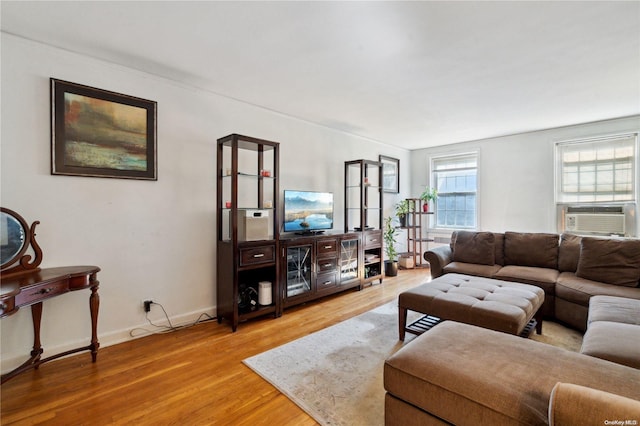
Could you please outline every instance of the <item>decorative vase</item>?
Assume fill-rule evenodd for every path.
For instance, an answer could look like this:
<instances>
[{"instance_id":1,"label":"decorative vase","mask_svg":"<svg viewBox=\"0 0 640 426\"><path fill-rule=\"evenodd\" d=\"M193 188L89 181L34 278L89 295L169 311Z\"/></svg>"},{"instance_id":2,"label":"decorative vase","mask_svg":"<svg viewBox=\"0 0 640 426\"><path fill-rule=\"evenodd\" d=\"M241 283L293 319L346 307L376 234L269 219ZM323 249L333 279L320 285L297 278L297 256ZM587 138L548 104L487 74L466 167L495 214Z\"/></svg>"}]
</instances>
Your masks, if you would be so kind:
<instances>
[{"instance_id":1,"label":"decorative vase","mask_svg":"<svg viewBox=\"0 0 640 426\"><path fill-rule=\"evenodd\" d=\"M401 228L402 227L406 227L406 215L402 215L398 216Z\"/></svg>"},{"instance_id":2,"label":"decorative vase","mask_svg":"<svg viewBox=\"0 0 640 426\"><path fill-rule=\"evenodd\" d=\"M426 202L422 205L423 211L424 213L425 211L425 213L429 211L429 207L428 202Z\"/></svg>"}]
</instances>

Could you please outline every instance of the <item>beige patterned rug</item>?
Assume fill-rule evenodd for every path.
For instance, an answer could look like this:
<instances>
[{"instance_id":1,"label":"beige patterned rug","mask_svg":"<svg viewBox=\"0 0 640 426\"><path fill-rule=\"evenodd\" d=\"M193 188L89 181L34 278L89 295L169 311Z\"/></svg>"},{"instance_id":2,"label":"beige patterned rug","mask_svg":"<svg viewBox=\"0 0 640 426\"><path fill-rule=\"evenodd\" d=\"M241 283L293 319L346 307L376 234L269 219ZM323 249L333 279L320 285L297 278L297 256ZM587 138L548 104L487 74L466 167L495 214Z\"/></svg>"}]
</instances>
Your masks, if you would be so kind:
<instances>
[{"instance_id":1,"label":"beige patterned rug","mask_svg":"<svg viewBox=\"0 0 640 426\"><path fill-rule=\"evenodd\" d=\"M245 364L283 393L322 425L376 426L384 424L384 392L382 375L384 360L414 338L409 333L404 343L398 340L397 323L397 300L358 316L289 343L244 360ZM543 335L531 338L573 350L580 350L581 334L546 321L543 325ZM409 323L421 315L409 311Z\"/></svg>"}]
</instances>

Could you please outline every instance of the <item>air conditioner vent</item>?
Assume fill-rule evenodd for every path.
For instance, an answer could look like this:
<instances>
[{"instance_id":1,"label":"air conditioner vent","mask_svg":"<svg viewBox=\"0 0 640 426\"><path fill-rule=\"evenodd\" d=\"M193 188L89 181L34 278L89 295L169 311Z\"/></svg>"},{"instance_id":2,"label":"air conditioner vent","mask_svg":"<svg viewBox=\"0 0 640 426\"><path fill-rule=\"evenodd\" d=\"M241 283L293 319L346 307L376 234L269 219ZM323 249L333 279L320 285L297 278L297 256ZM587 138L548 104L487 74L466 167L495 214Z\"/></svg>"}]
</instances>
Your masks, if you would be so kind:
<instances>
[{"instance_id":1,"label":"air conditioner vent","mask_svg":"<svg viewBox=\"0 0 640 426\"><path fill-rule=\"evenodd\" d=\"M609 235L625 235L625 218L624 214L590 213L567 213L566 218L566 230L570 232L583 233L589 233Z\"/></svg>"},{"instance_id":2,"label":"air conditioner vent","mask_svg":"<svg viewBox=\"0 0 640 426\"><path fill-rule=\"evenodd\" d=\"M624 206L576 206L568 206L567 209L567 213L572 213L589 214L587 213L596 214L603 214L607 213L616 214L624 214Z\"/></svg>"}]
</instances>

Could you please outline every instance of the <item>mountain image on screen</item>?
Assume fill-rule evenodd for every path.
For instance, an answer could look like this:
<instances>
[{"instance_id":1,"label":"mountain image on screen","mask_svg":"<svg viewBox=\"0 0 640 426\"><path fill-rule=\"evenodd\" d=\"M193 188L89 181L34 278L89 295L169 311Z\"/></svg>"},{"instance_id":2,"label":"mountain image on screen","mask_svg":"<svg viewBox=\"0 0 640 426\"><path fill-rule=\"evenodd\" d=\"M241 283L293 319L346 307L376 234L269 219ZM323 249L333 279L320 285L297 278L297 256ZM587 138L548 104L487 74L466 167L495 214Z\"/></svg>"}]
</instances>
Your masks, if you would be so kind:
<instances>
[{"instance_id":1,"label":"mountain image on screen","mask_svg":"<svg viewBox=\"0 0 640 426\"><path fill-rule=\"evenodd\" d=\"M297 231L301 232L310 231L332 229L333 225L333 194L324 192L300 191L294 191L286 190L284 194L284 232Z\"/></svg>"}]
</instances>

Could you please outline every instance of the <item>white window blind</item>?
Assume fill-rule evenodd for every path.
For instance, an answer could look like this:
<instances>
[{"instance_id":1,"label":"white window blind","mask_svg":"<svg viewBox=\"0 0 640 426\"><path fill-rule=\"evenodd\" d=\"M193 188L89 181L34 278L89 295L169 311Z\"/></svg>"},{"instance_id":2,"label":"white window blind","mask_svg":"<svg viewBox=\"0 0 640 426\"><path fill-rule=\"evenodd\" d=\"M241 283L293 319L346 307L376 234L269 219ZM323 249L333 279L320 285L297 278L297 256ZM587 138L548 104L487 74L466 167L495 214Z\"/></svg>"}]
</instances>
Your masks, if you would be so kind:
<instances>
[{"instance_id":1,"label":"white window blind","mask_svg":"<svg viewBox=\"0 0 640 426\"><path fill-rule=\"evenodd\" d=\"M588 203L611 202L627 202L635 200L637 180L636 156L637 142L637 134L628 134L613 137L557 143L556 148L557 167L556 180L556 197L558 203Z\"/></svg>"},{"instance_id":2,"label":"white window blind","mask_svg":"<svg viewBox=\"0 0 640 426\"><path fill-rule=\"evenodd\" d=\"M477 228L477 179L478 153L467 153L458 155L432 158L432 176L434 184L438 192L438 197L436 201L436 226L446 228Z\"/></svg>"}]
</instances>

